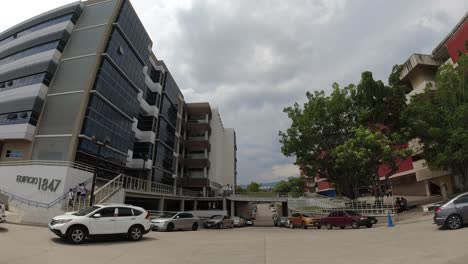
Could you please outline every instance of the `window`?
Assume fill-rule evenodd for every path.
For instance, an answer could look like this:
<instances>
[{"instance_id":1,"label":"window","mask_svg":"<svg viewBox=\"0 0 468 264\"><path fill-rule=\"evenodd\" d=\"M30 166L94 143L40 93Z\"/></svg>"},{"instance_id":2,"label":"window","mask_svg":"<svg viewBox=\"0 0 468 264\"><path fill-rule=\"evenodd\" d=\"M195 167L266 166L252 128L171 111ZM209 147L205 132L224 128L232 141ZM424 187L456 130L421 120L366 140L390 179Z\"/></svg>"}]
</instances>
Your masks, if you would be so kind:
<instances>
[{"instance_id":1,"label":"window","mask_svg":"<svg viewBox=\"0 0 468 264\"><path fill-rule=\"evenodd\" d=\"M336 217L337 216L337 212L334 212L330 213L329 217Z\"/></svg>"},{"instance_id":2,"label":"window","mask_svg":"<svg viewBox=\"0 0 468 264\"><path fill-rule=\"evenodd\" d=\"M24 151L22 150L7 150L6 153L5 157L10 158L23 158L24 156Z\"/></svg>"},{"instance_id":3,"label":"window","mask_svg":"<svg viewBox=\"0 0 468 264\"><path fill-rule=\"evenodd\" d=\"M105 208L97 212L97 214L100 214L102 218L103 217L113 217L117 214L115 214L115 209L117 208L113 207L108 207L110 208Z\"/></svg>"},{"instance_id":4,"label":"window","mask_svg":"<svg viewBox=\"0 0 468 264\"><path fill-rule=\"evenodd\" d=\"M337 216L340 217L346 216L344 215L346 214L342 211L338 212L337 211Z\"/></svg>"},{"instance_id":5,"label":"window","mask_svg":"<svg viewBox=\"0 0 468 264\"><path fill-rule=\"evenodd\" d=\"M20 51L16 53L0 59L0 65L3 65L23 58L50 50L57 49L62 52L64 47L65 46L63 41L56 40L58 41L54 41L43 44L24 50Z\"/></svg>"},{"instance_id":6,"label":"window","mask_svg":"<svg viewBox=\"0 0 468 264\"><path fill-rule=\"evenodd\" d=\"M140 215L144 212L138 211L140 210L133 209L133 214L136 216Z\"/></svg>"},{"instance_id":7,"label":"window","mask_svg":"<svg viewBox=\"0 0 468 264\"><path fill-rule=\"evenodd\" d=\"M193 215L188 213L180 213L179 216L181 218L193 218Z\"/></svg>"},{"instance_id":8,"label":"window","mask_svg":"<svg viewBox=\"0 0 468 264\"><path fill-rule=\"evenodd\" d=\"M133 216L132 211L132 209L123 207L119 207L118 210L118 216L120 217L124 217Z\"/></svg>"},{"instance_id":9,"label":"window","mask_svg":"<svg viewBox=\"0 0 468 264\"><path fill-rule=\"evenodd\" d=\"M292 217L298 217L301 215L299 213L296 213L292 214Z\"/></svg>"},{"instance_id":10,"label":"window","mask_svg":"<svg viewBox=\"0 0 468 264\"><path fill-rule=\"evenodd\" d=\"M459 197L456 201L455 199L455 204L457 204L468 203L468 195L466 195Z\"/></svg>"}]
</instances>

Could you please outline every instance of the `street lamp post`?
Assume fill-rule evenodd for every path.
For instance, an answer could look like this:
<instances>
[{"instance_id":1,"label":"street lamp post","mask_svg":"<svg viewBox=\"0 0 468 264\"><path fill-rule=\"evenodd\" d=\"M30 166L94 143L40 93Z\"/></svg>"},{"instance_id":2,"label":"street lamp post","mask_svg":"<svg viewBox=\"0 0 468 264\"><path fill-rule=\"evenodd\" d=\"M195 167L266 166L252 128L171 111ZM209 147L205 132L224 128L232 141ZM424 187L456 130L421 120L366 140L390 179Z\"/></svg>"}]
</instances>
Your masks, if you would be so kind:
<instances>
[{"instance_id":1,"label":"street lamp post","mask_svg":"<svg viewBox=\"0 0 468 264\"><path fill-rule=\"evenodd\" d=\"M92 136L92 142L98 147L97 151L96 156L94 167L94 171L92 183L90 201L89 206L93 206L95 197L94 194L96 183L97 176L98 172L98 164L100 160L101 152L101 148L106 146L110 143L110 139L108 138L105 139L104 142L101 142L97 140L96 136Z\"/></svg>"}]
</instances>

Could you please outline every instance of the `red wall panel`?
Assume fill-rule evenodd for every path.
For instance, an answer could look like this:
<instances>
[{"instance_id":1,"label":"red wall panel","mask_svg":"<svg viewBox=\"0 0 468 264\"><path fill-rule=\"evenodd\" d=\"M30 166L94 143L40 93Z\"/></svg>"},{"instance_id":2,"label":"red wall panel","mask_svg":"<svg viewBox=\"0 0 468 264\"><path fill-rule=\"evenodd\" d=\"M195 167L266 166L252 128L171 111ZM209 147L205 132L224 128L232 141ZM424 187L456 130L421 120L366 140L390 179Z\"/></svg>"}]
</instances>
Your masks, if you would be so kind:
<instances>
[{"instance_id":1,"label":"red wall panel","mask_svg":"<svg viewBox=\"0 0 468 264\"><path fill-rule=\"evenodd\" d=\"M463 52L461 53L466 53L467 51L465 48L465 42L468 41L468 21L463 24L453 36L446 42L446 46L449 54L451 58L454 63L458 60L459 56L459 51Z\"/></svg>"}]
</instances>

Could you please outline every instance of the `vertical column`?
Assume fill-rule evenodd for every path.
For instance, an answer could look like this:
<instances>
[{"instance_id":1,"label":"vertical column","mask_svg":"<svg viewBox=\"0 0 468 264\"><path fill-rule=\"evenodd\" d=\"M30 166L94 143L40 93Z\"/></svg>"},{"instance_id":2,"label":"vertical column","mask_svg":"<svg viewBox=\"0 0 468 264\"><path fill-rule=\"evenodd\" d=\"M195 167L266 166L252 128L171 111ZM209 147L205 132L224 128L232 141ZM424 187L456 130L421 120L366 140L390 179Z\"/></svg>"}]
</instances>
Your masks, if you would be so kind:
<instances>
[{"instance_id":1,"label":"vertical column","mask_svg":"<svg viewBox=\"0 0 468 264\"><path fill-rule=\"evenodd\" d=\"M193 210L196 211L198 208L198 200L194 200Z\"/></svg>"},{"instance_id":2,"label":"vertical column","mask_svg":"<svg viewBox=\"0 0 468 264\"><path fill-rule=\"evenodd\" d=\"M235 201L233 200L231 200L231 204L230 213L231 217L234 217L235 215Z\"/></svg>"},{"instance_id":3,"label":"vertical column","mask_svg":"<svg viewBox=\"0 0 468 264\"><path fill-rule=\"evenodd\" d=\"M430 182L427 180L424 181L425 186L426 196L431 196L430 186Z\"/></svg>"},{"instance_id":4,"label":"vertical column","mask_svg":"<svg viewBox=\"0 0 468 264\"><path fill-rule=\"evenodd\" d=\"M183 198L180 202L180 211L185 211L185 201Z\"/></svg>"},{"instance_id":5,"label":"vertical column","mask_svg":"<svg viewBox=\"0 0 468 264\"><path fill-rule=\"evenodd\" d=\"M227 199L225 198L223 198L222 205L222 210L225 210L223 211L227 210Z\"/></svg>"},{"instance_id":6,"label":"vertical column","mask_svg":"<svg viewBox=\"0 0 468 264\"><path fill-rule=\"evenodd\" d=\"M206 197L206 187L201 188L204 190L202 190L203 192L203 197Z\"/></svg>"},{"instance_id":7,"label":"vertical column","mask_svg":"<svg viewBox=\"0 0 468 264\"><path fill-rule=\"evenodd\" d=\"M165 198L163 197L161 197L159 201L158 207L158 211L164 211L164 204L165 200L164 202Z\"/></svg>"}]
</instances>

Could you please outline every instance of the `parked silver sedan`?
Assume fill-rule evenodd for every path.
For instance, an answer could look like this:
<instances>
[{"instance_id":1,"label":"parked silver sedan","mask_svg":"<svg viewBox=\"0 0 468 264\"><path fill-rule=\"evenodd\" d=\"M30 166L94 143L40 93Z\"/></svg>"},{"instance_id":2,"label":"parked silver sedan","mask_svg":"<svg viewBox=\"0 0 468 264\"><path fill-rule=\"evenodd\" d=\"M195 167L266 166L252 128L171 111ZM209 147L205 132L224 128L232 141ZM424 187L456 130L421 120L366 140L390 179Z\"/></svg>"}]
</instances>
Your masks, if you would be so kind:
<instances>
[{"instance_id":1,"label":"parked silver sedan","mask_svg":"<svg viewBox=\"0 0 468 264\"><path fill-rule=\"evenodd\" d=\"M435 209L434 218L434 223L441 226L451 229L460 229L463 225L468 223L468 193L464 193L459 195L441 206Z\"/></svg>"},{"instance_id":2,"label":"parked silver sedan","mask_svg":"<svg viewBox=\"0 0 468 264\"><path fill-rule=\"evenodd\" d=\"M168 232L176 230L191 230L196 231L199 227L200 219L191 213L185 212L177 212L179 213L171 212L167 212L156 218L151 220L151 229L157 231L157 230L161 231L168 231Z\"/></svg>"}]
</instances>

